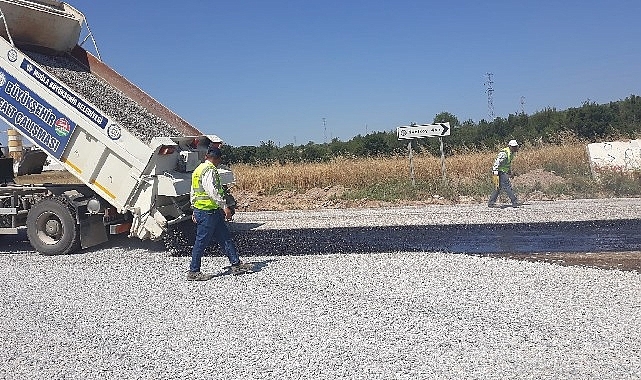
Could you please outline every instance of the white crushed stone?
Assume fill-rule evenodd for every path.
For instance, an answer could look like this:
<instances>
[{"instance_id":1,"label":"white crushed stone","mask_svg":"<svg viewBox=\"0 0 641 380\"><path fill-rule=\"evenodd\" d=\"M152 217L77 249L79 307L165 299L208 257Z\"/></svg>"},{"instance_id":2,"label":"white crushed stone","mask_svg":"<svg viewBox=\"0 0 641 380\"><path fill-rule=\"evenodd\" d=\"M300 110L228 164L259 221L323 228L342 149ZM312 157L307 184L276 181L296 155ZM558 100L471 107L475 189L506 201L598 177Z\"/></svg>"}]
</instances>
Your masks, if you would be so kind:
<instances>
[{"instance_id":1,"label":"white crushed stone","mask_svg":"<svg viewBox=\"0 0 641 380\"><path fill-rule=\"evenodd\" d=\"M530 202L519 208L505 207L490 208L485 204L435 205L385 208L341 209L322 209L307 211L296 210L288 211L267 211L244 213L237 213L234 219L238 222L259 224L255 229L312 228L379 226L477 224L560 222L572 222L598 220L637 219L641 217L641 198L616 198L612 199L588 199Z\"/></svg>"},{"instance_id":2,"label":"white crushed stone","mask_svg":"<svg viewBox=\"0 0 641 380\"><path fill-rule=\"evenodd\" d=\"M207 282L186 282L184 271L190 258L169 256L156 244L129 239L70 256L45 257L31 252L0 252L0 378L5 379L402 379L641 379L641 276L637 273L443 253L399 252L365 254L247 257L261 268L252 275L217 277ZM518 213L549 221L559 217L557 211L566 209L563 220L579 219L577 210L584 208L588 218L600 207L604 218L639 211L639 199L599 201L541 202L520 209L490 210L498 214ZM296 214L297 225L289 220L285 225L322 226L326 221L316 222L318 215L347 224L359 217L361 226L386 220L391 224L408 222L399 209L330 210ZM452 222L464 215L474 220L486 209L479 206L438 206L412 209L416 215ZM244 221L265 219L261 229L276 226L267 216L292 215L280 213L237 213ZM222 257L205 257L203 271L217 272L227 261Z\"/></svg>"}]
</instances>

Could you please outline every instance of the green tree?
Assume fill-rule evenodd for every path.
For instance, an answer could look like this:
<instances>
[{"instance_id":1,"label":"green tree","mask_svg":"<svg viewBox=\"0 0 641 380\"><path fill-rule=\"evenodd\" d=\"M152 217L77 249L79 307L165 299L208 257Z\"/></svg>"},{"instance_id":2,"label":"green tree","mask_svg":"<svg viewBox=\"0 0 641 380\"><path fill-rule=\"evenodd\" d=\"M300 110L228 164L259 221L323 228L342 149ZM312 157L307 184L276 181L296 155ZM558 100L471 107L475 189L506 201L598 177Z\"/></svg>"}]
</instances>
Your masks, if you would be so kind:
<instances>
[{"instance_id":1,"label":"green tree","mask_svg":"<svg viewBox=\"0 0 641 380\"><path fill-rule=\"evenodd\" d=\"M223 149L224 148L230 147L230 153L224 156L228 158L229 163L239 163L252 164L256 163L256 153L257 147L253 146L246 146L232 147L223 145ZM224 150L222 154L225 154Z\"/></svg>"},{"instance_id":2,"label":"green tree","mask_svg":"<svg viewBox=\"0 0 641 380\"><path fill-rule=\"evenodd\" d=\"M328 161L330 157L327 153L327 148L325 145L315 144L310 141L307 145L302 148L301 157L303 161L308 162L323 162Z\"/></svg>"},{"instance_id":3,"label":"green tree","mask_svg":"<svg viewBox=\"0 0 641 380\"><path fill-rule=\"evenodd\" d=\"M273 141L270 140L266 142L261 141L255 152L256 157L255 158L255 162L265 163L274 162L278 157L278 148Z\"/></svg>"},{"instance_id":4,"label":"green tree","mask_svg":"<svg viewBox=\"0 0 641 380\"><path fill-rule=\"evenodd\" d=\"M494 149L498 146L502 146L510 139L515 138L522 141L542 141L558 143L567 131L589 141L594 141L610 136L616 137L623 136L638 138L641 131L641 97L632 95L623 100L600 105L590 101L584 102L581 107L571 108L562 111L549 107L530 115L523 112L508 115L507 118L497 117L491 121L481 119L477 125L470 118L461 124L456 116L448 112L442 112L435 115L434 123L449 122L452 129L451 134L444 141L445 154L453 154L460 150L479 149ZM311 162L325 161L338 156L357 157L404 154L408 141L398 141L396 131L392 131L372 133L365 136L359 134L345 143L335 138L328 144L316 144L312 142L296 147L291 144L279 149L273 141L261 142L259 147L243 146L239 147L223 146L224 153L229 163L241 162L251 164L277 161L281 163L306 161ZM426 138L415 141L417 150L435 155L440 154L440 144L438 139Z\"/></svg>"},{"instance_id":5,"label":"green tree","mask_svg":"<svg viewBox=\"0 0 641 380\"><path fill-rule=\"evenodd\" d=\"M578 108L572 108L568 109L568 122L573 130L581 137L590 138L594 138L603 137L613 132L612 123L614 120L614 115L611 108L602 106L588 100L584 102L582 106Z\"/></svg>"},{"instance_id":6,"label":"green tree","mask_svg":"<svg viewBox=\"0 0 641 380\"><path fill-rule=\"evenodd\" d=\"M369 134L364 137L364 142L363 146L365 155L370 157L374 156L387 155L393 150L393 147L388 144L388 139L386 139L386 134L383 132L376 132L378 133Z\"/></svg>"},{"instance_id":7,"label":"green tree","mask_svg":"<svg viewBox=\"0 0 641 380\"><path fill-rule=\"evenodd\" d=\"M460 126L460 124L458 118L454 115L448 112L442 112L440 113L435 115L434 120L433 118L433 123L444 123L448 122L450 123L450 127L453 128Z\"/></svg>"}]
</instances>

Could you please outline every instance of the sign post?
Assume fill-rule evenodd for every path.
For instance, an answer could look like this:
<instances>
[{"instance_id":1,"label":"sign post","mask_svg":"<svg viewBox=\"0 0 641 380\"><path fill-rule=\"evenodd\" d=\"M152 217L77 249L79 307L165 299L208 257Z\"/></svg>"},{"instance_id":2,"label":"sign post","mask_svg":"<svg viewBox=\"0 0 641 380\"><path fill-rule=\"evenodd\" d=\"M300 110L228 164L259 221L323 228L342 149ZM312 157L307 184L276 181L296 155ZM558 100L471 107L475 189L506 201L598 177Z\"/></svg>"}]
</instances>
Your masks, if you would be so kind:
<instances>
[{"instance_id":1,"label":"sign post","mask_svg":"<svg viewBox=\"0 0 641 380\"><path fill-rule=\"evenodd\" d=\"M410 175L413 187L414 185L415 187L414 165L413 167L413 153L411 143L411 141L409 141L408 144L408 152L410 167Z\"/></svg>"},{"instance_id":2,"label":"sign post","mask_svg":"<svg viewBox=\"0 0 641 380\"><path fill-rule=\"evenodd\" d=\"M441 160L442 180L444 181L446 180L445 165L445 159L443 145L443 141L442 137L439 137L440 144Z\"/></svg>"},{"instance_id":3,"label":"sign post","mask_svg":"<svg viewBox=\"0 0 641 380\"><path fill-rule=\"evenodd\" d=\"M428 124L417 125L412 123L410 126L405 126L397 127L397 136L399 140L409 139L408 146L410 165L410 174L412 181L412 185L415 186L415 182L412 149L411 144L411 140L426 137L438 137L440 142L441 160L441 167L443 180L445 180L445 160L443 146L442 136L449 136L451 128L449 122L444 123Z\"/></svg>"}]
</instances>

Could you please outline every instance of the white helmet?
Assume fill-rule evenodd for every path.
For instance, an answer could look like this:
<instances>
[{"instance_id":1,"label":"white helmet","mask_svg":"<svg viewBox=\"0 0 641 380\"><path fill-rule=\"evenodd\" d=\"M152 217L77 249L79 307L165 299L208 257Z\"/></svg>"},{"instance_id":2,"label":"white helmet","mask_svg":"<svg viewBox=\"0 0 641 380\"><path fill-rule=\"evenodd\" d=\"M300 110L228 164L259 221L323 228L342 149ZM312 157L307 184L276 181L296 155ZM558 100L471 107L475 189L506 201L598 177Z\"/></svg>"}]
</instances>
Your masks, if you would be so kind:
<instances>
[{"instance_id":1,"label":"white helmet","mask_svg":"<svg viewBox=\"0 0 641 380\"><path fill-rule=\"evenodd\" d=\"M508 142L508 146L517 147L518 145L517 141L515 140L511 140Z\"/></svg>"}]
</instances>

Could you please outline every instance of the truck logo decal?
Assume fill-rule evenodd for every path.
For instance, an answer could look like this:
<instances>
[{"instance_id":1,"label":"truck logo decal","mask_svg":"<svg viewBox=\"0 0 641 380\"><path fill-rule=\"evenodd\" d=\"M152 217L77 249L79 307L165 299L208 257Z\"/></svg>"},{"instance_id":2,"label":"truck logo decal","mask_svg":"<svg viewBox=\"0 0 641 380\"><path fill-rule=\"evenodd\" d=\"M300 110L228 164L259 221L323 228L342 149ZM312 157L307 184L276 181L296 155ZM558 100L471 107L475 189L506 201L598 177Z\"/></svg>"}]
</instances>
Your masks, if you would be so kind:
<instances>
[{"instance_id":1,"label":"truck logo decal","mask_svg":"<svg viewBox=\"0 0 641 380\"><path fill-rule=\"evenodd\" d=\"M7 58L8 58L10 62L15 62L17 59L17 53L14 49L10 49L7 54Z\"/></svg>"},{"instance_id":2,"label":"truck logo decal","mask_svg":"<svg viewBox=\"0 0 641 380\"><path fill-rule=\"evenodd\" d=\"M71 122L69 118L56 109L22 83L8 73L0 70L0 115L3 119L44 150L56 158L60 159L72 133L75 128L75 124Z\"/></svg>"},{"instance_id":3,"label":"truck logo decal","mask_svg":"<svg viewBox=\"0 0 641 380\"><path fill-rule=\"evenodd\" d=\"M21 67L24 71L44 85L55 95L73 107L90 120L104 130L108 122L107 118L105 117L92 107L73 94L45 72L39 69L26 59L23 59Z\"/></svg>"},{"instance_id":4,"label":"truck logo decal","mask_svg":"<svg viewBox=\"0 0 641 380\"><path fill-rule=\"evenodd\" d=\"M118 140L121 136L121 129L119 125L117 124L110 124L107 128L107 133L109 137L113 140Z\"/></svg>"},{"instance_id":5,"label":"truck logo decal","mask_svg":"<svg viewBox=\"0 0 641 380\"><path fill-rule=\"evenodd\" d=\"M55 129L56 133L60 136L68 136L71 130L71 126L69 122L65 119L61 118L55 121Z\"/></svg>"}]
</instances>

